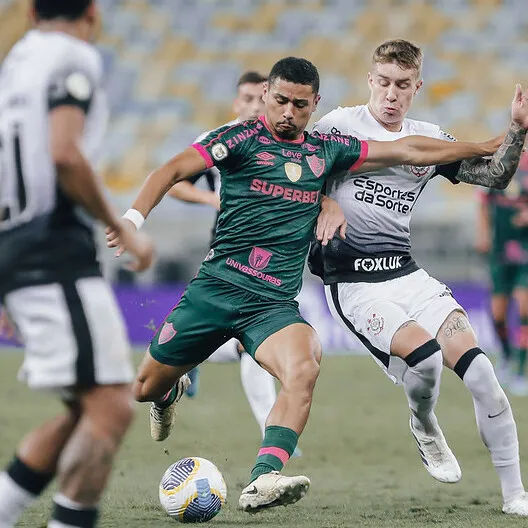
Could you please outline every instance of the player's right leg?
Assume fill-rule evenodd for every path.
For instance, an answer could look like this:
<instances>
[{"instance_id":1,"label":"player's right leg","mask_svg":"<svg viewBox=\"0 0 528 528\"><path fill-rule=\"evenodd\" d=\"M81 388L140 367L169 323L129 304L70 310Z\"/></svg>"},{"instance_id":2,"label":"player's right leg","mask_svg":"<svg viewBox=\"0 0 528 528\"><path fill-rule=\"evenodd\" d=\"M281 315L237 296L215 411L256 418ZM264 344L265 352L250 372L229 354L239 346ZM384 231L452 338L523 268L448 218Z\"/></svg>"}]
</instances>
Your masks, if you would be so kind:
<instances>
[{"instance_id":1,"label":"player's right leg","mask_svg":"<svg viewBox=\"0 0 528 528\"><path fill-rule=\"evenodd\" d=\"M447 444L434 413L434 409L438 398L442 368L442 355L438 342L406 313L401 306L389 299L404 299L408 293L397 289L408 290L407 277L400 278L376 284L354 283L334 284L326 287L327 301L331 312L336 320L355 335L367 348L377 362L394 382L403 385L411 412L410 427L425 468L437 480L448 483L457 482L461 477L461 471L457 461Z\"/></svg>"},{"instance_id":2,"label":"player's right leg","mask_svg":"<svg viewBox=\"0 0 528 528\"><path fill-rule=\"evenodd\" d=\"M229 284L217 279L199 274L189 285L177 306L170 312L154 336L139 368L133 387L134 397L141 402L151 402L150 419L151 437L157 441L165 440L169 435L172 428L177 403L189 385L189 380L186 373L209 357L215 350L232 337L229 333L231 310L227 299L229 295L236 295L235 288Z\"/></svg>"}]
</instances>

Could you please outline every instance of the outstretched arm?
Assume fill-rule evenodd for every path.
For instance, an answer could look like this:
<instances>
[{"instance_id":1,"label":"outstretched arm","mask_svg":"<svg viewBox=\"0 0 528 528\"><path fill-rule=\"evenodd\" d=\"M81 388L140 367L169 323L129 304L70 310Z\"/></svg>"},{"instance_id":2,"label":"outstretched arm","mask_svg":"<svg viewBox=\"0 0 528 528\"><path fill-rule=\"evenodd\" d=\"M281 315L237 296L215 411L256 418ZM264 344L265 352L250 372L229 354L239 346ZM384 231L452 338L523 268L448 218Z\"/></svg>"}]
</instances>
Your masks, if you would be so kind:
<instances>
[{"instance_id":1,"label":"outstretched arm","mask_svg":"<svg viewBox=\"0 0 528 528\"><path fill-rule=\"evenodd\" d=\"M513 121L502 144L490 159L486 159L478 158L463 160L455 177L459 181L491 188L504 189L508 186L517 169L527 131L518 124Z\"/></svg>"},{"instance_id":2,"label":"outstretched arm","mask_svg":"<svg viewBox=\"0 0 528 528\"><path fill-rule=\"evenodd\" d=\"M423 136L413 135L393 141L368 141L368 153L364 163L358 169L351 171L355 174L378 170L385 167L401 165L430 166L447 164L464 159L492 155L493 153L488 143L450 142Z\"/></svg>"}]
</instances>

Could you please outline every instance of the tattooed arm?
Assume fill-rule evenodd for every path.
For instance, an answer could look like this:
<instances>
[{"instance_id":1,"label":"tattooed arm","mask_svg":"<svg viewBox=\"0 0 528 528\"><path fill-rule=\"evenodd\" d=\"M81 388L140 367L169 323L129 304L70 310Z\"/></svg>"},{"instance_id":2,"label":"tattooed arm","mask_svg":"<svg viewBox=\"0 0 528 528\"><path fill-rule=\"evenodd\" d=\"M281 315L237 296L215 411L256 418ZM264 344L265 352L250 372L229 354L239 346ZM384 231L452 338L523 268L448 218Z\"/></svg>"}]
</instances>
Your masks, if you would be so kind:
<instances>
[{"instance_id":1,"label":"tattooed arm","mask_svg":"<svg viewBox=\"0 0 528 528\"><path fill-rule=\"evenodd\" d=\"M471 184L480 185L491 188L506 189L517 169L528 127L528 91L522 92L521 87L518 83L511 107L512 122L503 142L490 159L475 158L462 161L454 180Z\"/></svg>"},{"instance_id":2,"label":"tattooed arm","mask_svg":"<svg viewBox=\"0 0 528 528\"><path fill-rule=\"evenodd\" d=\"M527 130L513 120L502 144L490 159L476 158L462 161L459 168L456 178L458 181L498 189L506 189L517 169Z\"/></svg>"}]
</instances>

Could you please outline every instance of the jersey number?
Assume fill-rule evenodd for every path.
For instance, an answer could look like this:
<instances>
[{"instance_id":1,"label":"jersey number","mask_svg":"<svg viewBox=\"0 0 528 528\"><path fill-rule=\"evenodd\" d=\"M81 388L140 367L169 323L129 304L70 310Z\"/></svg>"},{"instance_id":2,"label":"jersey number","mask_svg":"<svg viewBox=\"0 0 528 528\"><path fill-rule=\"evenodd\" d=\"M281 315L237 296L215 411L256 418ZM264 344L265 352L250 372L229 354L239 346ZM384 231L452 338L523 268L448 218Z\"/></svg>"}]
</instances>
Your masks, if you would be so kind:
<instances>
[{"instance_id":1,"label":"jersey number","mask_svg":"<svg viewBox=\"0 0 528 528\"><path fill-rule=\"evenodd\" d=\"M0 135L0 189L3 191L0 199L0 222L12 220L15 215L17 216L23 213L27 205L27 195L23 172L22 162L21 141L19 131L15 127L15 132L12 145L13 151L13 158L11 166L14 165L16 180L16 198L11 197L11 199L6 198L6 194L7 174L9 161L7 157L8 146L5 136Z\"/></svg>"}]
</instances>

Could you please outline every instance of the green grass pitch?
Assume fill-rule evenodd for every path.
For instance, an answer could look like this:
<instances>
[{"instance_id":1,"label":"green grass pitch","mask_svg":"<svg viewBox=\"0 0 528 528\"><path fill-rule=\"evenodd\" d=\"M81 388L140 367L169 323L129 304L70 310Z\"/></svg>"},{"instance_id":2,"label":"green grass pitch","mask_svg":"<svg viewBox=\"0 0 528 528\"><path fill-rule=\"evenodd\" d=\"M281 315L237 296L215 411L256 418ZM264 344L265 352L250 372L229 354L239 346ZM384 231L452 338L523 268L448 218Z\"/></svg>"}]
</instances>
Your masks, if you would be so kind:
<instances>
[{"instance_id":1,"label":"green grass pitch","mask_svg":"<svg viewBox=\"0 0 528 528\"><path fill-rule=\"evenodd\" d=\"M138 404L137 419L122 448L104 504L100 527L133 528L161 528L177 525L161 511L158 501L158 483L166 467L182 457L196 455L210 459L222 470L228 484L228 504L211 523L221 528L259 527L264 528L295 526L299 528L406 527L503 527L526 526L528 521L503 516L498 482L488 454L477 433L470 396L456 376L444 371L438 414L446 436L462 467L463 480L455 485L440 484L432 479L423 468L408 428L408 413L403 391L391 383L369 357L324 357L310 420L300 443L304 456L289 463L285 471L290 474L305 474L311 478L312 486L307 496L297 504L252 516L236 510L239 492L245 483L260 443L260 435L240 386L238 364L219 365L207 364L202 368L200 392L195 400L184 399L179 408L179 416L171 437L160 445L151 441L148 426L148 406ZM16 381L16 373L21 361L21 354L0 354L0 462L2 466L10 459L17 441L29 428L61 409L53 399L32 393ZM512 404L517 421L523 460L528 460L528 406L526 400L512 398ZM38 528L45 526L50 507L51 489L22 519L20 526Z\"/></svg>"}]
</instances>

